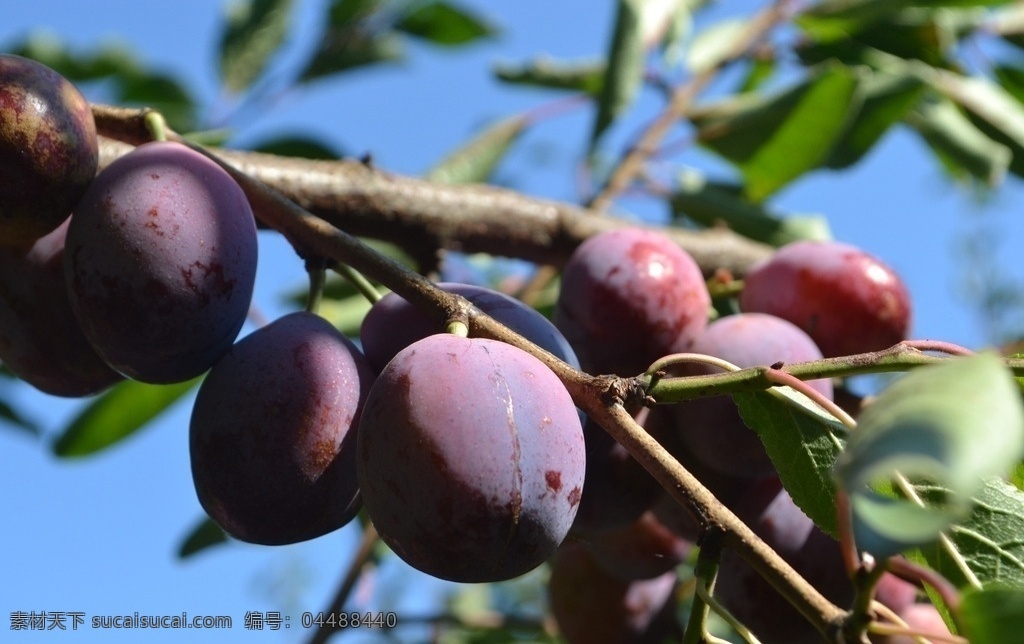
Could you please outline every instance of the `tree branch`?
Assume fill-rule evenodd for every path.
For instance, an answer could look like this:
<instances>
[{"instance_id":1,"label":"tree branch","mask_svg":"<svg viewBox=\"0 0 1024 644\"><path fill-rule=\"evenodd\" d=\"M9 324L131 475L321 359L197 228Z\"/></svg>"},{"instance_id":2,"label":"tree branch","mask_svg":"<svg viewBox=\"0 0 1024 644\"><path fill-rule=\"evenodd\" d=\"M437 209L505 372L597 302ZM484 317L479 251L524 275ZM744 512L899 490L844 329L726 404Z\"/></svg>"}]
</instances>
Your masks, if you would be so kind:
<instances>
[{"instance_id":1,"label":"tree branch","mask_svg":"<svg viewBox=\"0 0 1024 644\"><path fill-rule=\"evenodd\" d=\"M352 235L393 242L426 267L436 263L438 249L478 252L523 259L541 264L562 265L574 248L586 238L607 230L637 224L565 203L531 197L514 191L486 185L446 185L389 173L356 160L320 161L216 149L212 151L243 172L276 189L298 205ZM772 247L749 240L723 228L697 231L678 228L658 228L694 257L707 277L720 268L740 277L751 265L771 255ZM135 131L135 114L123 109L96 105L97 127L106 136L101 139L101 167L130 150L132 146L105 138L109 136L135 144L148 140L145 131Z\"/></svg>"},{"instance_id":2,"label":"tree branch","mask_svg":"<svg viewBox=\"0 0 1024 644\"><path fill-rule=\"evenodd\" d=\"M368 247L356 238L308 212L273 189L210 151L185 141L173 133L168 133L168 139L185 143L220 164L243 188L257 217L284 235L297 247L347 264L384 284L425 312L446 321L455 319L466 322L472 336L486 337L512 344L535 356L551 369L565 385L576 404L607 431L682 505L695 515L701 525L723 533L725 542L762 575L824 635L830 637L839 632L846 612L831 603L756 535L635 421L623 405L623 401L643 399L644 378L623 378L616 376L592 376L575 369L512 331L477 309L462 297L445 292L420 275Z\"/></svg>"}]
</instances>

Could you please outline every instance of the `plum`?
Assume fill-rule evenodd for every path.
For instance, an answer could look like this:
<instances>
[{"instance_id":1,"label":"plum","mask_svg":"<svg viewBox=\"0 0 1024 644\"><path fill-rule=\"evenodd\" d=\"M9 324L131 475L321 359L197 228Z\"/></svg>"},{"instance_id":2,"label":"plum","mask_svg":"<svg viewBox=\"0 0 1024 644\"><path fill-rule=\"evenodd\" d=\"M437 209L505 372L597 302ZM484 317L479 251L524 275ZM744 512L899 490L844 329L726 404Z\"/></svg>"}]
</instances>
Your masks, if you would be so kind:
<instances>
[{"instance_id":1,"label":"plum","mask_svg":"<svg viewBox=\"0 0 1024 644\"><path fill-rule=\"evenodd\" d=\"M435 334L409 345L391 360L372 386L359 427L359 479L366 510L385 543L410 565L432 576L458 582L483 582L510 579L529 571L544 562L565 538L579 505L584 479L584 442L579 418L566 388L543 363L520 349L496 341Z\"/></svg>"},{"instance_id":2,"label":"plum","mask_svg":"<svg viewBox=\"0 0 1024 644\"><path fill-rule=\"evenodd\" d=\"M96 130L90 106L76 88L58 73L43 64L16 55L0 54L0 245L25 247L55 229L69 216L96 173L98 162L98 146Z\"/></svg>"},{"instance_id":3,"label":"plum","mask_svg":"<svg viewBox=\"0 0 1024 644\"><path fill-rule=\"evenodd\" d=\"M612 373L628 376L641 373L656 360L672 352L673 348L697 337L705 329L710 308L710 297L700 269L692 258L669 238L656 231L638 228L623 228L599 234L584 241L571 255L564 268L553 321L576 351L583 369L591 373Z\"/></svg>"},{"instance_id":4,"label":"plum","mask_svg":"<svg viewBox=\"0 0 1024 644\"><path fill-rule=\"evenodd\" d=\"M13 248L0 248L0 360L16 375L41 391L55 395L73 397L94 394L121 380L122 376L110 368L87 341L72 311L66 288L63 262L65 237L68 225L66 220L60 227L36 241L27 251Z\"/></svg>"},{"instance_id":5,"label":"plum","mask_svg":"<svg viewBox=\"0 0 1024 644\"><path fill-rule=\"evenodd\" d=\"M357 424L373 375L364 355L326 320L308 312L296 312L283 317L243 338L214 365L200 387L192 413L189 438L192 474L198 498L209 515L230 535L248 542L271 545L292 543L320 536L348 524L361 507L356 471Z\"/></svg>"},{"instance_id":6,"label":"plum","mask_svg":"<svg viewBox=\"0 0 1024 644\"><path fill-rule=\"evenodd\" d=\"M885 349L907 338L911 322L911 304L908 290L898 274L876 257L854 246L838 242L802 241L789 244L779 249L769 258L755 267L746 276L739 300L742 311L767 313L786 319L804 330L815 342L825 357L843 356Z\"/></svg>"},{"instance_id":7,"label":"plum","mask_svg":"<svg viewBox=\"0 0 1024 644\"><path fill-rule=\"evenodd\" d=\"M159 384L185 381L203 373L232 345L246 317L253 292L257 257L256 225L248 203L239 185L218 165L179 143L153 142L141 146L111 163L96 177L74 211L67 234L65 258L66 280L72 307L88 340L111 367L136 380Z\"/></svg>"}]
</instances>

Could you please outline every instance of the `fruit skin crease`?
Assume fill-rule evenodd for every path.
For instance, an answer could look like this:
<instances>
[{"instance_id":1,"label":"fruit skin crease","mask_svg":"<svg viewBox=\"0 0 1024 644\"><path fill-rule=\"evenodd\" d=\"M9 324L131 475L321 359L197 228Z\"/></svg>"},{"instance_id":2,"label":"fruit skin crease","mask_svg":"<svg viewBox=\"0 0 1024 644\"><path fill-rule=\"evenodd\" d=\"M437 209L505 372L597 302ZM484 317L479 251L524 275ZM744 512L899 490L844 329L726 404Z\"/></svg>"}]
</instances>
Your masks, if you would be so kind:
<instances>
[{"instance_id":1,"label":"fruit skin crease","mask_svg":"<svg viewBox=\"0 0 1024 644\"><path fill-rule=\"evenodd\" d=\"M359 426L359 478L366 508L384 541L409 564L436 577L461 582L482 582L516 577L541 564L564 539L579 503L584 472L582 431L576 409L560 381L539 360L514 347L499 342L440 334L418 341L398 354L375 381Z\"/></svg>"}]
</instances>

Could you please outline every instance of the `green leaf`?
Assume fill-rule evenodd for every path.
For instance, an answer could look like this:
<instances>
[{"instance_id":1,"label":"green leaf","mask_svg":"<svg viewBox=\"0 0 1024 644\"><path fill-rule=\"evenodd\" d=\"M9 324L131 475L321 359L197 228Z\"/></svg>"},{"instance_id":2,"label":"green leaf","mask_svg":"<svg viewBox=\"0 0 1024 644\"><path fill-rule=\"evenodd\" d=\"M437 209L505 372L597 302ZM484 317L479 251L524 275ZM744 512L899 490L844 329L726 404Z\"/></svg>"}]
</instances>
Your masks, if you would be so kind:
<instances>
[{"instance_id":1,"label":"green leaf","mask_svg":"<svg viewBox=\"0 0 1024 644\"><path fill-rule=\"evenodd\" d=\"M572 61L560 61L544 55L523 64L498 63L494 68L494 74L500 80L510 83L580 92L596 96L601 92L607 65L603 60Z\"/></svg>"},{"instance_id":2,"label":"green leaf","mask_svg":"<svg viewBox=\"0 0 1024 644\"><path fill-rule=\"evenodd\" d=\"M343 299L322 299L317 313L328 321L346 336L357 337L360 333L362 322L372 305L367 299L360 294L356 294Z\"/></svg>"},{"instance_id":3,"label":"green leaf","mask_svg":"<svg viewBox=\"0 0 1024 644\"><path fill-rule=\"evenodd\" d=\"M643 19L642 19L644 0L617 0L616 4L617 10L613 35L607 59L608 63L598 99L598 107L590 142L591 152L595 149L601 136L614 121L620 115L633 103L641 85L644 69Z\"/></svg>"},{"instance_id":4,"label":"green leaf","mask_svg":"<svg viewBox=\"0 0 1024 644\"><path fill-rule=\"evenodd\" d=\"M11 46L10 52L36 60L50 67L72 82L108 81L112 102L126 106L151 107L161 112L176 131L187 132L195 128L197 121L197 106L188 89L174 77L161 72L146 69L132 51L118 44L104 44L91 51L70 51L62 40L38 31L21 43Z\"/></svg>"},{"instance_id":5,"label":"green leaf","mask_svg":"<svg viewBox=\"0 0 1024 644\"><path fill-rule=\"evenodd\" d=\"M395 25L395 29L438 45L453 46L462 45L483 38L491 37L497 33L496 29L485 21L464 9L443 1L432 1L413 5L412 10L401 16Z\"/></svg>"},{"instance_id":6,"label":"green leaf","mask_svg":"<svg viewBox=\"0 0 1024 644\"><path fill-rule=\"evenodd\" d=\"M934 86L943 94L966 110L971 120L985 135L1009 148L1013 154L1009 168L1014 174L1024 177L1024 105L1000 85L987 78L979 77L966 77L951 73L938 73L931 76Z\"/></svg>"},{"instance_id":7,"label":"green leaf","mask_svg":"<svg viewBox=\"0 0 1024 644\"><path fill-rule=\"evenodd\" d=\"M195 102L186 88L173 77L157 72L136 74L125 74L118 78L119 91L116 103L123 105L134 105L153 108L161 113L172 128L180 132L187 132L195 128L197 121L197 110Z\"/></svg>"},{"instance_id":8,"label":"green leaf","mask_svg":"<svg viewBox=\"0 0 1024 644\"><path fill-rule=\"evenodd\" d=\"M56 440L53 447L55 454L64 457L77 457L91 454L106 448L128 437L146 425L196 386L201 379L197 378L187 382L168 385L152 385L129 380L123 381L95 399L70 423Z\"/></svg>"},{"instance_id":9,"label":"green leaf","mask_svg":"<svg viewBox=\"0 0 1024 644\"><path fill-rule=\"evenodd\" d=\"M1024 69L1002 65L998 65L992 70L999 83L1006 91L1020 102L1024 104Z\"/></svg>"},{"instance_id":10,"label":"green leaf","mask_svg":"<svg viewBox=\"0 0 1024 644\"><path fill-rule=\"evenodd\" d=\"M959 588L966 588L976 580L983 585L997 583L1004 586L1024 590L1024 542L1020 539L1024 531L1024 492L1000 478L990 478L973 500L973 506L968 517L954 523L945 532L954 548L952 553L940 544L932 542L920 547L913 558L926 564ZM946 491L932 486L914 486L924 499L938 499L946 495Z\"/></svg>"},{"instance_id":11,"label":"green leaf","mask_svg":"<svg viewBox=\"0 0 1024 644\"><path fill-rule=\"evenodd\" d=\"M425 175L428 180L449 184L468 183L482 183L487 181L501 160L528 124L528 120L522 116L515 116L501 121L489 127L446 157Z\"/></svg>"},{"instance_id":12,"label":"green leaf","mask_svg":"<svg viewBox=\"0 0 1024 644\"><path fill-rule=\"evenodd\" d=\"M918 74L908 71L893 73L874 71L869 74L860 87L860 109L832 150L826 165L832 169L843 169L853 165L867 154L892 125L903 120L912 108L920 102L926 86Z\"/></svg>"},{"instance_id":13,"label":"green leaf","mask_svg":"<svg viewBox=\"0 0 1024 644\"><path fill-rule=\"evenodd\" d=\"M774 73L776 69L775 61L773 57L769 56L756 56L743 62L748 66L748 67L743 79L738 88L736 93L743 93L752 92L762 87Z\"/></svg>"},{"instance_id":14,"label":"green leaf","mask_svg":"<svg viewBox=\"0 0 1024 644\"><path fill-rule=\"evenodd\" d=\"M7 401L0 400L0 418L8 425L36 437L41 435L41 429L37 423L26 417Z\"/></svg>"},{"instance_id":15,"label":"green leaf","mask_svg":"<svg viewBox=\"0 0 1024 644\"><path fill-rule=\"evenodd\" d=\"M341 158L342 154L318 138L296 135L291 135L274 138L260 143L250 148L254 151L284 156L309 159L334 160Z\"/></svg>"},{"instance_id":16,"label":"green leaf","mask_svg":"<svg viewBox=\"0 0 1024 644\"><path fill-rule=\"evenodd\" d=\"M814 4L805 11L799 13L795 18L794 22L815 40L825 42L847 39L850 34L858 32L870 25L889 20L897 13L911 4L911 0L825 0Z\"/></svg>"},{"instance_id":17,"label":"green leaf","mask_svg":"<svg viewBox=\"0 0 1024 644\"><path fill-rule=\"evenodd\" d=\"M942 365L920 368L897 380L861 413L858 425L836 465L836 476L850 497L855 534L859 547L879 557L886 557L911 547L933 541L945 527L970 515L973 497L982 491L985 479L1007 473L1024 456L1024 411L1014 378L998 356L986 353L966 358L951 359ZM893 480L898 473L913 480L938 485L948 491L941 502L919 507L908 500L883 497L870 487Z\"/></svg>"},{"instance_id":18,"label":"green leaf","mask_svg":"<svg viewBox=\"0 0 1024 644\"><path fill-rule=\"evenodd\" d=\"M135 54L125 46L115 43L102 43L89 52L71 52L60 37L45 31L33 31L23 41L10 45L5 51L32 59L42 63L53 69L71 81L90 81L127 73L137 73L141 68L141 64Z\"/></svg>"},{"instance_id":19,"label":"green leaf","mask_svg":"<svg viewBox=\"0 0 1024 644\"><path fill-rule=\"evenodd\" d=\"M697 128L700 143L736 165L746 178L745 192L750 201L759 202L803 174L822 165L858 110L860 76L847 67L837 64L827 64L817 68L803 81L788 89L772 95L746 94L729 98L691 113L691 120Z\"/></svg>"},{"instance_id":20,"label":"green leaf","mask_svg":"<svg viewBox=\"0 0 1024 644\"><path fill-rule=\"evenodd\" d=\"M762 205L752 203L743 197L741 186L711 182L695 172L687 172L680 177L679 188L672 196L670 202L676 219L684 217L708 227L723 225L748 238L777 246L800 240L831 240L831 235L827 219L819 215L781 216Z\"/></svg>"},{"instance_id":21,"label":"green leaf","mask_svg":"<svg viewBox=\"0 0 1024 644\"><path fill-rule=\"evenodd\" d=\"M931 148L943 166L952 176L963 179L972 176L986 185L994 187L1002 183L1013 156L1011 149L989 138L950 101L945 99L920 105L907 119L908 124L915 129Z\"/></svg>"},{"instance_id":22,"label":"green leaf","mask_svg":"<svg viewBox=\"0 0 1024 644\"><path fill-rule=\"evenodd\" d=\"M836 458L843 448L842 436L846 434L845 427L813 403L805 396L788 387L776 387L766 391L734 394L733 397L744 423L758 434L779 474L781 481L798 507L823 530L833 536L838 534L836 522L836 488L832 473Z\"/></svg>"},{"instance_id":23,"label":"green leaf","mask_svg":"<svg viewBox=\"0 0 1024 644\"><path fill-rule=\"evenodd\" d=\"M307 82L372 64L399 60L403 57L401 43L395 32L382 30L372 22L383 5L382 0L332 0L328 10L325 32L320 39L319 44L301 73L299 78L300 82Z\"/></svg>"},{"instance_id":24,"label":"green leaf","mask_svg":"<svg viewBox=\"0 0 1024 644\"><path fill-rule=\"evenodd\" d=\"M219 68L226 87L232 92L241 92L262 74L269 60L284 42L290 25L292 0L235 0L230 6L221 36Z\"/></svg>"},{"instance_id":25,"label":"green leaf","mask_svg":"<svg viewBox=\"0 0 1024 644\"><path fill-rule=\"evenodd\" d=\"M211 547L228 542L228 536L213 520L207 517L202 517L195 525L180 545L178 555L179 559L185 559Z\"/></svg>"},{"instance_id":26,"label":"green leaf","mask_svg":"<svg viewBox=\"0 0 1024 644\"><path fill-rule=\"evenodd\" d=\"M691 44L686 60L687 66L695 75L711 69L722 63L726 56L735 46L737 42L746 35L749 29L749 21L744 19L728 19L705 28L695 36Z\"/></svg>"},{"instance_id":27,"label":"green leaf","mask_svg":"<svg viewBox=\"0 0 1024 644\"><path fill-rule=\"evenodd\" d=\"M957 615L957 621L963 635L973 644L1018 644L1021 640L1021 635L1024 630L1024 590L998 587L974 591L964 594Z\"/></svg>"}]
</instances>

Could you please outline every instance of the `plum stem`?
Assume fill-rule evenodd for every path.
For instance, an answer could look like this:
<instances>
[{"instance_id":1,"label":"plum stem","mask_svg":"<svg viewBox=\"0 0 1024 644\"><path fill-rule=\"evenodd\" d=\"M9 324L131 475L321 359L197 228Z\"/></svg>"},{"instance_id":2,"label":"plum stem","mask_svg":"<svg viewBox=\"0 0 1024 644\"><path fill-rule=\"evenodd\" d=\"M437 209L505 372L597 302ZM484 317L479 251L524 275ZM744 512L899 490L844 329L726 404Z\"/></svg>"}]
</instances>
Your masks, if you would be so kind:
<instances>
[{"instance_id":1,"label":"plum stem","mask_svg":"<svg viewBox=\"0 0 1024 644\"><path fill-rule=\"evenodd\" d=\"M339 262L333 266L333 270L343 277L359 291L371 304L377 302L383 297L378 290L363 274L344 263Z\"/></svg>"},{"instance_id":2,"label":"plum stem","mask_svg":"<svg viewBox=\"0 0 1024 644\"><path fill-rule=\"evenodd\" d=\"M960 354L949 357L929 355L917 348L918 342L911 341L900 343L881 351L783 365L776 370L791 375L800 380L809 380L870 374L906 371L917 367L938 364L950 359L956 359ZM759 366L732 372L695 376L656 378L649 372L640 378L647 384L647 394L660 403L671 403L701 397L739 392L764 390L777 384L771 377L771 366ZM1008 358L1003 361L1017 376L1024 376L1024 359ZM934 350L937 345L929 344L927 350Z\"/></svg>"},{"instance_id":3,"label":"plum stem","mask_svg":"<svg viewBox=\"0 0 1024 644\"><path fill-rule=\"evenodd\" d=\"M326 261L322 258L310 259L306 261L306 268L309 279L309 289L305 311L312 313L318 313L323 294L326 278Z\"/></svg>"},{"instance_id":4,"label":"plum stem","mask_svg":"<svg viewBox=\"0 0 1024 644\"><path fill-rule=\"evenodd\" d=\"M144 118L145 126L150 133L153 141L158 141L162 142L167 141L167 133L168 129L166 121L161 113L154 110L146 111Z\"/></svg>"},{"instance_id":5,"label":"plum stem","mask_svg":"<svg viewBox=\"0 0 1024 644\"><path fill-rule=\"evenodd\" d=\"M709 533L704 536L698 555L695 571L697 579L693 604L685 635L684 644L699 642L723 642L708 632L706 620L710 609L721 617L747 644L760 644L758 639L743 623L738 620L719 602L714 598L713 594L721 553L721 543L709 543L713 536Z\"/></svg>"},{"instance_id":6,"label":"plum stem","mask_svg":"<svg viewBox=\"0 0 1024 644\"><path fill-rule=\"evenodd\" d=\"M452 320L446 324L445 332L464 338L469 337L469 329L466 323L459 320Z\"/></svg>"}]
</instances>

